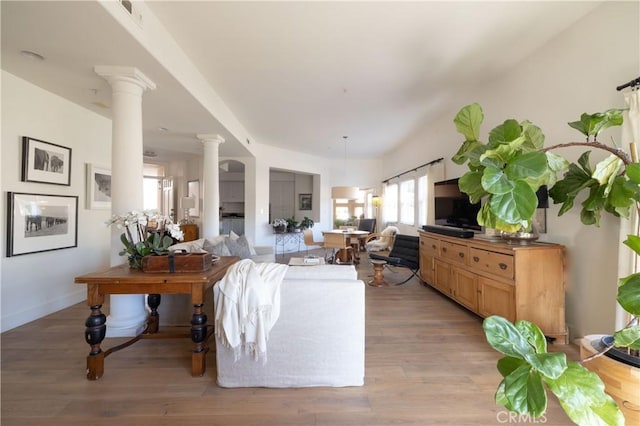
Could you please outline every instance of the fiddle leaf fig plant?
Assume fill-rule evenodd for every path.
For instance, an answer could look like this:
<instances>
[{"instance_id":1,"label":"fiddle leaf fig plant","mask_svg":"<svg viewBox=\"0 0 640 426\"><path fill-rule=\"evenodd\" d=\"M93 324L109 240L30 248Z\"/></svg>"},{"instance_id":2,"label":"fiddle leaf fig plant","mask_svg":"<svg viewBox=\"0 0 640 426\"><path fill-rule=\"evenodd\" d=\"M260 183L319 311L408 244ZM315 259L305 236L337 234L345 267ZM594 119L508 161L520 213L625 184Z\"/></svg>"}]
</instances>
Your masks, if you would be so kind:
<instances>
[{"instance_id":1,"label":"fiddle leaf fig plant","mask_svg":"<svg viewBox=\"0 0 640 426\"><path fill-rule=\"evenodd\" d=\"M581 199L581 223L598 226L603 212L628 219L633 209L640 214L640 163L634 161L624 150L598 142L597 137L602 130L622 124L622 109L611 109L602 113L582 114L581 119L567 124L586 136L586 141L563 143L544 148L544 133L529 121L507 120L489 132L488 143L479 141L479 132L484 116L478 103L464 106L454 119L455 127L466 138L451 160L458 164L467 164L469 171L460 178L459 185L473 203L484 201L478 215L478 222L487 227L509 232L530 228L537 203L536 190L542 185L547 185L553 202L560 205L559 216L574 208L577 199ZM604 386L599 377L576 362L567 361L563 353L547 353L544 335L536 325L525 321L512 323L501 317L493 316L485 319L483 325L488 344L505 355L498 363L498 370L503 377L495 396L497 403L514 412L538 417L546 411L547 389L554 394L569 417L579 425L623 425L624 417L612 399L604 393ZM634 350L640 350L640 272L619 280L617 301L633 317L625 328L614 333L614 346ZM571 146L587 147L574 164L550 151ZM589 163L592 149L608 151L611 155L593 166ZM624 244L640 256L640 235L629 235ZM599 356L614 347L610 346L594 356Z\"/></svg>"},{"instance_id":2,"label":"fiddle leaf fig plant","mask_svg":"<svg viewBox=\"0 0 640 426\"><path fill-rule=\"evenodd\" d=\"M478 223L483 226L509 232L516 232L520 230L530 230L537 203L536 191L543 185L552 186L556 180L556 174L568 166L567 161L554 154L541 152L544 142L544 135L540 129L528 121L519 122L510 118L490 131L488 143L479 142L479 130L484 118L481 107L477 104L471 104L461 109L454 120L457 130L465 137L465 141L452 159L457 165L467 163L470 170L459 179L460 189L468 195L472 203L477 203L486 198L478 214Z\"/></svg>"}]
</instances>

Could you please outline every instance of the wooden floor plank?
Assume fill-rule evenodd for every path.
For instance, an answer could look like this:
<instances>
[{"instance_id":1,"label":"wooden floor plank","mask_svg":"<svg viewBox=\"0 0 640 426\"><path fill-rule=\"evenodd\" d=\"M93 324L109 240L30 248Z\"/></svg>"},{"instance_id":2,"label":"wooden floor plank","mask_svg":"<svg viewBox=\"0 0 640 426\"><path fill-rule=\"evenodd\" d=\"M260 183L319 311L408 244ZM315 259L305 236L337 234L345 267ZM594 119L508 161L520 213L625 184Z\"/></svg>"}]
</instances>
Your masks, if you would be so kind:
<instances>
[{"instance_id":1,"label":"wooden floor plank","mask_svg":"<svg viewBox=\"0 0 640 426\"><path fill-rule=\"evenodd\" d=\"M494 403L493 396L500 378L495 368L499 355L486 345L481 326L481 319L412 278L406 285L390 287L366 287L366 369L365 386L344 388L266 389L262 388L224 389L216 385L215 354L213 347L207 355L208 370L203 377L191 378L190 339L143 340L106 358L104 377L94 382L85 379L85 363L88 347L83 338L87 307L81 303L0 335L2 347L1 381L2 387L0 421L3 426L19 425L76 426L116 424L137 426L188 425L311 425L494 425L508 423L505 411ZM571 425L555 400L551 398L545 425ZM372 267L365 259L358 268L359 277L366 281L372 273ZM570 345L552 347L566 351L571 359L577 359L578 349ZM404 271L397 269L393 281L402 281ZM105 347L121 343L125 339L109 339ZM278 256L278 261L285 263L289 256Z\"/></svg>"}]
</instances>

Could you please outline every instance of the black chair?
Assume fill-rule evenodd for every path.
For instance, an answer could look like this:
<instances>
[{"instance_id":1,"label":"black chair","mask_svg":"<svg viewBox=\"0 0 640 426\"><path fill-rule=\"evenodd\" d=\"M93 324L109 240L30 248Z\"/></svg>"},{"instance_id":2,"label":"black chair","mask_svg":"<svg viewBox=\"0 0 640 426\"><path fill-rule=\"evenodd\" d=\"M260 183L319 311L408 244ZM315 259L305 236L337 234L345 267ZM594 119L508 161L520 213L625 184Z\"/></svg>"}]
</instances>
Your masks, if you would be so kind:
<instances>
[{"instance_id":1,"label":"black chair","mask_svg":"<svg viewBox=\"0 0 640 426\"><path fill-rule=\"evenodd\" d=\"M374 218L371 218L367 219L360 219L358 226L358 230L362 231L366 231L370 233L373 233L375 229L376 225L376 219Z\"/></svg>"},{"instance_id":2,"label":"black chair","mask_svg":"<svg viewBox=\"0 0 640 426\"><path fill-rule=\"evenodd\" d=\"M395 237L391 251L386 256L375 252L369 252L369 256L370 260L381 261L387 262L372 262L374 265L374 279L372 285L384 285L384 281L382 278L382 271L385 266L394 266L408 268L412 273L407 279L395 285L400 285L406 283L414 276L418 276L419 266L419 236L413 236L397 234Z\"/></svg>"}]
</instances>

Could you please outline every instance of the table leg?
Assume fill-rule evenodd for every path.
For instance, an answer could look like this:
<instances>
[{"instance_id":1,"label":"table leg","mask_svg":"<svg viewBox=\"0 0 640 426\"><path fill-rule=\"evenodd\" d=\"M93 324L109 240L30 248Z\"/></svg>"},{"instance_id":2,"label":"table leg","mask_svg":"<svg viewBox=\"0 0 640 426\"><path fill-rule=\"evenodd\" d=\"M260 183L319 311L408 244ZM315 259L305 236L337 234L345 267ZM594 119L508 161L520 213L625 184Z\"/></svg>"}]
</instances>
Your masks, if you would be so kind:
<instances>
[{"instance_id":1,"label":"table leg","mask_svg":"<svg viewBox=\"0 0 640 426\"><path fill-rule=\"evenodd\" d=\"M157 333L159 330L159 315L157 309L161 302L161 294L149 294L147 298L147 303L150 307L151 311L149 315L147 329L147 333Z\"/></svg>"},{"instance_id":2,"label":"table leg","mask_svg":"<svg viewBox=\"0 0 640 426\"><path fill-rule=\"evenodd\" d=\"M206 368L206 354L207 350L206 346L207 330L207 315L202 311L203 303L199 304L194 304L194 311L191 322L191 336L194 346L192 353L192 376L195 377L204 375Z\"/></svg>"},{"instance_id":3,"label":"table leg","mask_svg":"<svg viewBox=\"0 0 640 426\"><path fill-rule=\"evenodd\" d=\"M105 337L106 331L106 316L102 313L100 309L102 305L90 305L91 313L85 322L85 340L91 347L90 353L87 357L87 367L86 374L88 380L96 380L103 376L104 370L104 353L101 349L100 345Z\"/></svg>"}]
</instances>

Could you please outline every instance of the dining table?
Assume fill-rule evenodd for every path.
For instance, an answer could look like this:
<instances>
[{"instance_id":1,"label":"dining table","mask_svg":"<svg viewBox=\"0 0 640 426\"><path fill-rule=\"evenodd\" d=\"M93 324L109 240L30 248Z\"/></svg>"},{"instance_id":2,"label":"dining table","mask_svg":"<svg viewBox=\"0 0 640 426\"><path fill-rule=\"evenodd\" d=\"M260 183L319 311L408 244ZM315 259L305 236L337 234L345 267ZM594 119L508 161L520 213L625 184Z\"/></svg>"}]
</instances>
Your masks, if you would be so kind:
<instances>
[{"instance_id":1,"label":"dining table","mask_svg":"<svg viewBox=\"0 0 640 426\"><path fill-rule=\"evenodd\" d=\"M333 248L337 250L333 257L334 261L338 259L338 263L348 263L351 261L356 264L358 264L360 260L359 254L361 245L361 241L370 235L370 232L358 230L354 228L355 229L335 229L327 231L323 231L323 236L325 240L324 248Z\"/></svg>"}]
</instances>

